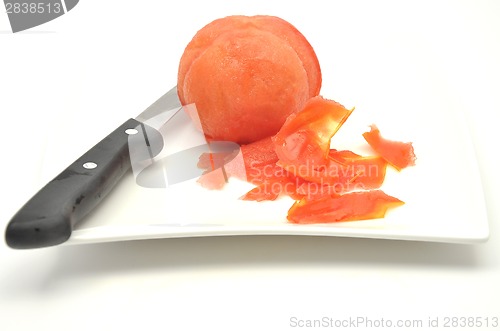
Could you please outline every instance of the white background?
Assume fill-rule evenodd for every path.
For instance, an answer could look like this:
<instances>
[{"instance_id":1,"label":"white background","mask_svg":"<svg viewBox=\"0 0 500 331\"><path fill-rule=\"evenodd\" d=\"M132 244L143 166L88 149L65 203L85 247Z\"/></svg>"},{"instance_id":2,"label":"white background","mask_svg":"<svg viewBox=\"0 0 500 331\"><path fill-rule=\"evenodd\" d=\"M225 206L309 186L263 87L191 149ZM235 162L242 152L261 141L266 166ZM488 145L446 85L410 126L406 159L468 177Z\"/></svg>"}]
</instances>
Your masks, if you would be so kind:
<instances>
[{"instance_id":1,"label":"white background","mask_svg":"<svg viewBox=\"0 0 500 331\"><path fill-rule=\"evenodd\" d=\"M323 92L353 104L360 90L373 100L391 102L391 91L384 90L384 67L377 68L380 59L392 59L404 70L403 62L398 62L398 52L417 50L434 59L436 93L446 94L467 115L481 173L490 225L490 239L486 244L462 245L364 239L272 236L174 239L59 247L17 252L0 243L0 330L10 330L271 330L301 329L290 324L290 319L344 319L364 317L374 320L422 319L426 327L430 318L458 317L500 318L499 221L498 129L500 104L500 1L389 2L385 1L181 1L173 3L154 1L82 0L71 12L51 22L22 33L11 34L6 13L0 13L0 107L3 123L0 133L2 201L0 211L0 228L4 229L11 216L44 183L118 125L141 110L175 84L178 61L186 44L198 29L215 18L233 14L272 14L292 22L314 46L323 69ZM73 146L47 160L46 155L59 143ZM363 69L375 67L379 75L366 75Z\"/></svg>"}]
</instances>

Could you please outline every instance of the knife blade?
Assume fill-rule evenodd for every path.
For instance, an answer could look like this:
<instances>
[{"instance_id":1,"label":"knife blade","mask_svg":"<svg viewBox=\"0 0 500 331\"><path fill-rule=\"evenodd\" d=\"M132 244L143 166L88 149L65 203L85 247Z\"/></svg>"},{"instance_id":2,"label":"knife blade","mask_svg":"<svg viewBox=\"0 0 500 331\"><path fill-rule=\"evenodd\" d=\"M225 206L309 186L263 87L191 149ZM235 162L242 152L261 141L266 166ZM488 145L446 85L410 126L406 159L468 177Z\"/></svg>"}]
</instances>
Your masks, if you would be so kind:
<instances>
[{"instance_id":1,"label":"knife blade","mask_svg":"<svg viewBox=\"0 0 500 331\"><path fill-rule=\"evenodd\" d=\"M181 109L181 105L177 95L177 89L175 86L135 118L130 118L99 142L65 169L36 193L12 218L6 227L5 238L8 247L18 249L40 248L61 244L69 239L75 225L100 203L131 167L129 145L132 140L135 145L143 145L148 148L143 157L152 159L161 152L163 145L163 138L159 129Z\"/></svg>"}]
</instances>

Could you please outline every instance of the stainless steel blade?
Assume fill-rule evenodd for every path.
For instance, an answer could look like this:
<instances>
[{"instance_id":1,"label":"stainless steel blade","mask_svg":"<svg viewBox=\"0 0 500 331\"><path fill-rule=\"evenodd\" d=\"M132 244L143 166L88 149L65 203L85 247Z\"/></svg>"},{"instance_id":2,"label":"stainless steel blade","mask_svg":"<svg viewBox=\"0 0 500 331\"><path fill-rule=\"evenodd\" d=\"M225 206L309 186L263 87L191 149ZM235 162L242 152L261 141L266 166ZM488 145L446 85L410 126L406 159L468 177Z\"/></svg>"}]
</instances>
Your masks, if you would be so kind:
<instances>
[{"instance_id":1,"label":"stainless steel blade","mask_svg":"<svg viewBox=\"0 0 500 331\"><path fill-rule=\"evenodd\" d=\"M178 97L177 91L177 87L175 85L172 89L167 92L152 104L135 118L138 122L147 123L158 129L157 125L163 125L180 110L182 106Z\"/></svg>"}]
</instances>

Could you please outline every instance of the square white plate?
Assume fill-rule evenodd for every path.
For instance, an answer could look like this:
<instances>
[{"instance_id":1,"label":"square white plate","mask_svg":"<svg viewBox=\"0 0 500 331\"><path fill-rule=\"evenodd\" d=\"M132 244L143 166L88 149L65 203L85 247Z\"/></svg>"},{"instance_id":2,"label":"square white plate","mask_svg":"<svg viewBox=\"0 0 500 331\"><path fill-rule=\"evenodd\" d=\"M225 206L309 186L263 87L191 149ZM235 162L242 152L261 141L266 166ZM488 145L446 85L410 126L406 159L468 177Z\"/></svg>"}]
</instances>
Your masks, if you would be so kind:
<instances>
[{"instance_id":1,"label":"square white plate","mask_svg":"<svg viewBox=\"0 0 500 331\"><path fill-rule=\"evenodd\" d=\"M412 127L391 130L381 118L381 129L389 133L400 132L402 136L412 138L418 158L417 166L399 172L389 169L382 190L401 199L407 204L390 211L384 219L317 225L295 225L287 223L286 214L293 201L287 197L268 202L256 202L244 201L237 199L253 186L233 178L222 191L206 190L193 180L162 189L146 188L136 185L133 174L129 173L95 211L77 226L67 244L76 244L143 239L198 236L275 234L282 235L319 235L452 242L462 243L486 241L489 233L479 176L465 121L458 113L441 122L435 121L422 128L422 123L411 122ZM336 145L347 147L349 138L352 138L351 150L368 152L361 141L355 145L354 135L338 133L338 138L345 138ZM361 127L353 125L354 120L343 125L343 133Z\"/></svg>"},{"instance_id":2,"label":"square white plate","mask_svg":"<svg viewBox=\"0 0 500 331\"><path fill-rule=\"evenodd\" d=\"M421 24L401 22L400 29L374 24L372 30L367 30L365 25L352 25L342 31L342 24L338 22L333 35L305 19L297 22L316 50L323 70L322 94L356 110L332 140L332 148L349 149L362 154L372 153L361 135L373 123L378 125L383 135L390 139L413 142L418 159L416 166L399 172L389 170L382 190L405 201L405 205L390 211L384 219L320 225L293 225L286 222L287 212L293 201L287 197L271 202L249 202L238 199L253 186L233 179L221 192L202 189L194 180L162 189L148 189L136 185L132 174L127 175L104 201L78 225L67 244L76 244L143 239L197 236L278 234L283 235L321 235L466 243L486 241L489 235L488 223L479 173L467 123L466 111L455 94L456 83L446 64L457 56L453 49L446 50L439 36L431 27L426 30ZM186 40L171 36L164 51L146 64L140 57L140 50L133 54L111 49L103 61L100 57L82 56L82 73L74 85L75 95L67 96L72 109L61 108L59 116L53 121L47 147L42 178L49 180L64 168L63 160L69 164L73 160L65 157L69 152L76 158L104 136L103 126L114 129L110 124L116 122L116 127L126 120L120 108L139 113L142 107L153 103L152 95L159 97L158 91L151 92L151 86L165 85L164 75L175 81L175 69ZM85 113L103 124L83 135L81 115ZM149 82L143 90L136 88L131 92L131 77L146 78L158 77L156 82ZM192 20L190 32L207 22ZM125 67L127 76L120 76Z\"/></svg>"},{"instance_id":3,"label":"square white plate","mask_svg":"<svg viewBox=\"0 0 500 331\"><path fill-rule=\"evenodd\" d=\"M162 189L142 187L136 184L133 174L129 173L100 205L78 225L67 244L77 244L129 240L178 237L230 235L322 235L467 243L487 241L489 231L479 174L465 118L462 113L447 106L446 100L434 99L431 103L415 100L400 108L398 101L404 104L406 95L412 93L401 88L389 103L379 104L360 95L356 110L332 140L332 148L349 149L362 154L373 153L361 136L371 123L376 123L386 137L404 141L412 141L418 158L417 165L399 172L389 168L382 190L403 200L406 204L390 211L384 219L370 220L331 224L305 225L294 225L286 222L287 212L293 202L290 198L284 197L276 201L264 202L243 201L238 198L253 187L249 184L232 178L222 191L205 190L194 179ZM59 143L54 151L62 151Z\"/></svg>"}]
</instances>

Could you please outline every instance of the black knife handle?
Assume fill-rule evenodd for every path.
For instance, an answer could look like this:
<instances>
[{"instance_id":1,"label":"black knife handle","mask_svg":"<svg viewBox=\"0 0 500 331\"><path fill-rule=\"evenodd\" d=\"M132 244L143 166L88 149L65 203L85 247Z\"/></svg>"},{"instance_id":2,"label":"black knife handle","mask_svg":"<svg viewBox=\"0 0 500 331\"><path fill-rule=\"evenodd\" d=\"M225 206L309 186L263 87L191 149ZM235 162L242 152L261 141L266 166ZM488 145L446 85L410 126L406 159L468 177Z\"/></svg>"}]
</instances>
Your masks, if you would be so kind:
<instances>
[{"instance_id":1,"label":"black knife handle","mask_svg":"<svg viewBox=\"0 0 500 331\"><path fill-rule=\"evenodd\" d=\"M52 180L30 199L13 217L8 224L5 237L8 246L18 249L37 248L51 246L65 242L71 235L74 225L97 205L131 167L130 155L128 144L130 134L133 134L133 139L143 139L149 150L145 155L152 156L157 155L163 147L163 138L158 131L133 119L129 119L118 128L97 144Z\"/></svg>"}]
</instances>

